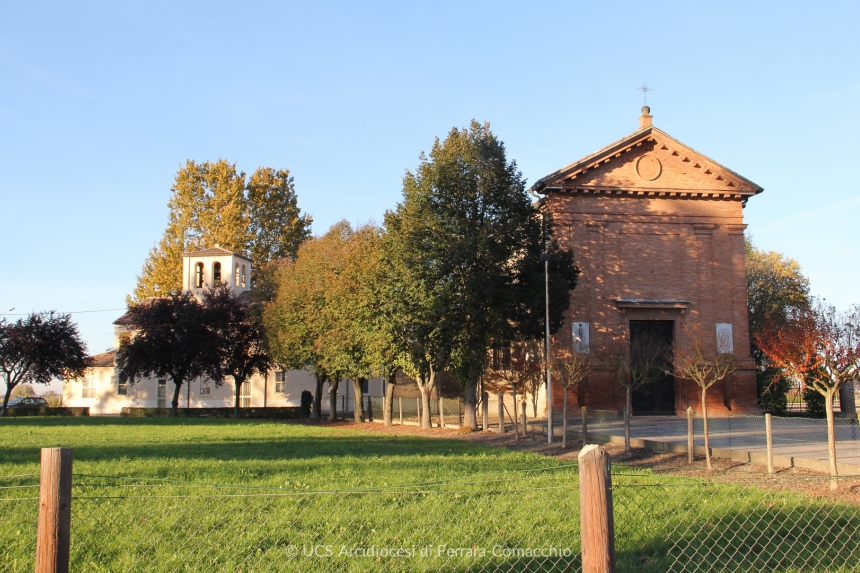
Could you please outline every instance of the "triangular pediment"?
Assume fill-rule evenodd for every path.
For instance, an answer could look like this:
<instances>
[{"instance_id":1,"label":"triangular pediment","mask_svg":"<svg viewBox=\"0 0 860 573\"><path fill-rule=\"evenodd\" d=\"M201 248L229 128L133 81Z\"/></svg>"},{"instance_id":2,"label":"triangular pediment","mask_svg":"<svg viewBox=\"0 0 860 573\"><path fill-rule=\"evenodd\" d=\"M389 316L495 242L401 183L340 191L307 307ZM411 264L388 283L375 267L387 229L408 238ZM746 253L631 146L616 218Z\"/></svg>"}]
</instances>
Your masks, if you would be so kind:
<instances>
[{"instance_id":1,"label":"triangular pediment","mask_svg":"<svg viewBox=\"0 0 860 573\"><path fill-rule=\"evenodd\" d=\"M761 187L675 139L652 125L634 133L541 179L532 188L538 192L563 191L589 193L729 199L743 200L762 191Z\"/></svg>"}]
</instances>

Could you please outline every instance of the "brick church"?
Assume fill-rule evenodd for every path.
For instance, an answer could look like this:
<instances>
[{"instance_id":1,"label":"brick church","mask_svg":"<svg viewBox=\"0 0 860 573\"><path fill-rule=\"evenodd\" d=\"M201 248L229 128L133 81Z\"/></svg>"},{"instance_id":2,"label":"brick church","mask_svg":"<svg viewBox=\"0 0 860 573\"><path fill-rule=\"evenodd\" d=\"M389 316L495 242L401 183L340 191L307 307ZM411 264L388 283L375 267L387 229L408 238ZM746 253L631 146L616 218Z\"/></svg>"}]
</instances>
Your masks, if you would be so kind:
<instances>
[{"instance_id":1,"label":"brick church","mask_svg":"<svg viewBox=\"0 0 860 573\"><path fill-rule=\"evenodd\" d=\"M554 340L556 348L574 348L592 353L619 336L628 341L646 333L671 343L685 337L685 327L697 325L716 343L728 344L740 367L733 375L708 390L708 408L711 413L736 414L758 410L754 364L750 352L746 293L743 206L764 189L653 126L649 107L644 106L637 131L537 181L531 190L541 196L542 208L550 212L560 247L572 249L582 272L563 327ZM698 385L667 373L662 380L633 393L633 414L682 414L688 406L701 410ZM624 389L608 372L595 369L571 399L592 409L621 411L624 404ZM563 387L554 387L554 403L562 401Z\"/></svg>"}]
</instances>

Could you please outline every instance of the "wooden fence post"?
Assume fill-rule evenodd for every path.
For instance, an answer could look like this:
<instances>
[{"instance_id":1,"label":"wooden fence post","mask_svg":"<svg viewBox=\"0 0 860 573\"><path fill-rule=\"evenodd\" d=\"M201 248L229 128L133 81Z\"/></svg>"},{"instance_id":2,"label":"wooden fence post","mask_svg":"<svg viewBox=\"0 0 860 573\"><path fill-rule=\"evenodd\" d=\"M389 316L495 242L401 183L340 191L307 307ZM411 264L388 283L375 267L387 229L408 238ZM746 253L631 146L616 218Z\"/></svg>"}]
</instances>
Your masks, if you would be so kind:
<instances>
[{"instance_id":1,"label":"wooden fence post","mask_svg":"<svg viewBox=\"0 0 860 573\"><path fill-rule=\"evenodd\" d=\"M482 405L483 431L489 431L489 403L488 405L489 394L486 392L482 392ZM459 402L458 407L459 409Z\"/></svg>"},{"instance_id":2,"label":"wooden fence post","mask_svg":"<svg viewBox=\"0 0 860 573\"><path fill-rule=\"evenodd\" d=\"M768 473L772 475L774 473L773 454L772 418L768 412L765 416L766 437L767 449L767 457Z\"/></svg>"},{"instance_id":3,"label":"wooden fence post","mask_svg":"<svg viewBox=\"0 0 860 573\"><path fill-rule=\"evenodd\" d=\"M399 418L400 425L402 426L403 424L403 418L402 401L402 397L398 397Z\"/></svg>"},{"instance_id":4,"label":"wooden fence post","mask_svg":"<svg viewBox=\"0 0 860 573\"><path fill-rule=\"evenodd\" d=\"M498 433L502 434L506 432L504 416L505 416L503 397L503 393L499 392L497 395L498 400L497 404L498 408L498 421L499 419Z\"/></svg>"},{"instance_id":5,"label":"wooden fence post","mask_svg":"<svg viewBox=\"0 0 860 573\"><path fill-rule=\"evenodd\" d=\"M527 404L524 399L521 404L521 418L523 429L523 435L526 436L527 434L526 423L527 425L527 417L526 408Z\"/></svg>"},{"instance_id":6,"label":"wooden fence post","mask_svg":"<svg viewBox=\"0 0 860 573\"><path fill-rule=\"evenodd\" d=\"M445 428L444 414L444 404L443 399L440 395L439 400L439 404L438 409L439 407L440 426L441 428Z\"/></svg>"},{"instance_id":7,"label":"wooden fence post","mask_svg":"<svg viewBox=\"0 0 860 573\"><path fill-rule=\"evenodd\" d=\"M70 522L72 490L72 472L73 450L69 448L42 448L41 453L40 494L36 548L35 573L69 573L70 542Z\"/></svg>"},{"instance_id":8,"label":"wooden fence post","mask_svg":"<svg viewBox=\"0 0 860 573\"><path fill-rule=\"evenodd\" d=\"M694 434L693 411L691 407L687 407L687 433L688 463L693 465L694 461Z\"/></svg>"},{"instance_id":9,"label":"wooden fence post","mask_svg":"<svg viewBox=\"0 0 860 573\"><path fill-rule=\"evenodd\" d=\"M586 445L588 440L587 435L587 407L582 405L581 410L581 431L582 435L583 445L584 447Z\"/></svg>"},{"instance_id":10,"label":"wooden fence post","mask_svg":"<svg viewBox=\"0 0 860 573\"><path fill-rule=\"evenodd\" d=\"M583 573L615 573L614 523L610 466L609 456L600 446L593 444L584 446L579 455L581 533Z\"/></svg>"}]
</instances>

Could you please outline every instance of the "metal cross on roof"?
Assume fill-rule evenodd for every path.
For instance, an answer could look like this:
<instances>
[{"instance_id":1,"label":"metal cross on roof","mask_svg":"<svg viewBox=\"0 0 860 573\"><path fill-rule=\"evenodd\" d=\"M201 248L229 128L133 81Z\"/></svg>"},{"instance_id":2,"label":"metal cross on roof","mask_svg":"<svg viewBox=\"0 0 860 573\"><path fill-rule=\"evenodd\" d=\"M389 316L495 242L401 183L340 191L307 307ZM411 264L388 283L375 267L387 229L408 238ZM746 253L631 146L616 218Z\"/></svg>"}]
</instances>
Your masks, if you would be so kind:
<instances>
[{"instance_id":1,"label":"metal cross on roof","mask_svg":"<svg viewBox=\"0 0 860 573\"><path fill-rule=\"evenodd\" d=\"M637 88L638 91L642 91L643 93L644 105L647 105L647 93L653 91L654 91L654 89L648 87L646 82L643 81L643 86L639 88Z\"/></svg>"}]
</instances>

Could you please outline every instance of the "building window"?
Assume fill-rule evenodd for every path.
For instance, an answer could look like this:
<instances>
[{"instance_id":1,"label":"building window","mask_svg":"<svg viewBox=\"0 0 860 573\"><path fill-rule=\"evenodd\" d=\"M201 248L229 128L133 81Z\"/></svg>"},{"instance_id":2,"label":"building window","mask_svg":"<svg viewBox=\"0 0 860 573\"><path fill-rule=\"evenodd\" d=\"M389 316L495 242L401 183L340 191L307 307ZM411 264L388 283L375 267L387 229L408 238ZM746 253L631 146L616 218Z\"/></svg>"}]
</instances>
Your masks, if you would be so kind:
<instances>
[{"instance_id":1,"label":"building window","mask_svg":"<svg viewBox=\"0 0 860 573\"><path fill-rule=\"evenodd\" d=\"M128 395L128 388L127 379L126 381L118 380L117 390L117 394L119 395L126 396Z\"/></svg>"},{"instance_id":2,"label":"building window","mask_svg":"<svg viewBox=\"0 0 860 573\"><path fill-rule=\"evenodd\" d=\"M210 382L207 380L202 380L200 383L200 387L199 396L211 396L211 391Z\"/></svg>"},{"instance_id":3,"label":"building window","mask_svg":"<svg viewBox=\"0 0 860 573\"><path fill-rule=\"evenodd\" d=\"M235 286L240 286L240 266L237 262L235 269Z\"/></svg>"},{"instance_id":4,"label":"building window","mask_svg":"<svg viewBox=\"0 0 860 573\"><path fill-rule=\"evenodd\" d=\"M213 280L214 286L220 286L221 282L221 263L216 261L213 265Z\"/></svg>"},{"instance_id":5,"label":"building window","mask_svg":"<svg viewBox=\"0 0 860 573\"><path fill-rule=\"evenodd\" d=\"M241 267L241 284L240 286L244 288L246 285L246 266L243 264Z\"/></svg>"},{"instance_id":6,"label":"building window","mask_svg":"<svg viewBox=\"0 0 860 573\"><path fill-rule=\"evenodd\" d=\"M285 394L286 392L285 388L286 376L286 372L282 370L275 372L275 394Z\"/></svg>"},{"instance_id":7,"label":"building window","mask_svg":"<svg viewBox=\"0 0 860 573\"><path fill-rule=\"evenodd\" d=\"M719 353L726 354L733 354L733 331L732 324L724 323L718 323L716 326L717 349Z\"/></svg>"},{"instance_id":8,"label":"building window","mask_svg":"<svg viewBox=\"0 0 860 573\"><path fill-rule=\"evenodd\" d=\"M589 323L585 322L574 322L572 325L573 352L582 354L590 352L589 338Z\"/></svg>"},{"instance_id":9,"label":"building window","mask_svg":"<svg viewBox=\"0 0 860 573\"><path fill-rule=\"evenodd\" d=\"M83 381L82 398L95 398L94 376L86 376Z\"/></svg>"},{"instance_id":10,"label":"building window","mask_svg":"<svg viewBox=\"0 0 860 573\"><path fill-rule=\"evenodd\" d=\"M204 282L204 266L202 262L196 263L195 283L196 288L203 288Z\"/></svg>"}]
</instances>

